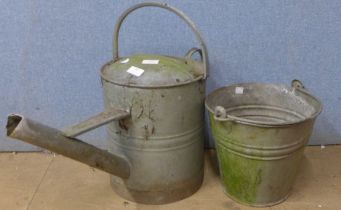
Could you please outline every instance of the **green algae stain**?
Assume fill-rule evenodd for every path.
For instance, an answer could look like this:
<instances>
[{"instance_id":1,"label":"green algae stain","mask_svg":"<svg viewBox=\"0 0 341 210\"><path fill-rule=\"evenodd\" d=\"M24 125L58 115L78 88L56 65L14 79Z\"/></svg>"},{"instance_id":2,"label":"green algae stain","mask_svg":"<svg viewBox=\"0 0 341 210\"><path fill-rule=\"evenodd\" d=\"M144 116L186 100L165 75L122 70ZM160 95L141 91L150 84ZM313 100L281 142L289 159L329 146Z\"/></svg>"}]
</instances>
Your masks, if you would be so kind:
<instances>
[{"instance_id":1,"label":"green algae stain","mask_svg":"<svg viewBox=\"0 0 341 210\"><path fill-rule=\"evenodd\" d=\"M262 181L261 176L262 171L257 167L259 163L257 160L247 159L238 156L234 154L219 146L218 147L218 156L219 162L221 169L221 175L223 183L227 192L236 199L246 203L255 203L257 198L257 188Z\"/></svg>"},{"instance_id":2,"label":"green algae stain","mask_svg":"<svg viewBox=\"0 0 341 210\"><path fill-rule=\"evenodd\" d=\"M232 150L227 147L224 141L233 141L229 139L230 135L233 131L234 127L239 125L233 122L222 122L216 121L210 112L210 123L212 131L213 136L216 142L217 151L221 178L225 189L228 194L237 200L243 203L250 203L248 204L256 203L257 199L257 190L259 186L262 182L262 161L248 158L244 157ZM237 141L238 141L238 138L232 138Z\"/></svg>"}]
</instances>

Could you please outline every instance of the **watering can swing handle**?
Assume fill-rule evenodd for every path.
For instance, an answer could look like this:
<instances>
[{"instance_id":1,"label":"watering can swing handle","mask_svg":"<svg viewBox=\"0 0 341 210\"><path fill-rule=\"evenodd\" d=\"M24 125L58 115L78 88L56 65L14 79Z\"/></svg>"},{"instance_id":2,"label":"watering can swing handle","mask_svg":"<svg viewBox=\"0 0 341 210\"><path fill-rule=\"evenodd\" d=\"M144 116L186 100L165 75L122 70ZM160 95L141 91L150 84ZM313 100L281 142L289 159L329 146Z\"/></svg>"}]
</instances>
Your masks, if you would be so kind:
<instances>
[{"instance_id":1,"label":"watering can swing handle","mask_svg":"<svg viewBox=\"0 0 341 210\"><path fill-rule=\"evenodd\" d=\"M200 50L196 48L192 48L186 55L191 55L196 52L200 52L201 50L201 57L204 67L204 72L203 79L206 79L208 75L208 59L207 48L202 37L197 28L190 18L187 16L181 11L173 7L166 4L154 2L146 2L148 3L144 3L138 4L129 8L119 17L117 22L116 23L113 35L113 61L117 61L119 58L118 45L118 41L120 28L123 22L128 15L134 11L140 8L145 7L157 7L162 8L174 13L179 17L185 21L195 34L200 44ZM193 51L191 50L196 49L198 50Z\"/></svg>"},{"instance_id":2,"label":"watering can swing handle","mask_svg":"<svg viewBox=\"0 0 341 210\"><path fill-rule=\"evenodd\" d=\"M201 59L201 61L203 61L203 57L202 50L198 48L194 48L196 47L192 48L185 54L185 58L187 59L191 59L194 53L197 53L195 52L199 53L199 55Z\"/></svg>"}]
</instances>

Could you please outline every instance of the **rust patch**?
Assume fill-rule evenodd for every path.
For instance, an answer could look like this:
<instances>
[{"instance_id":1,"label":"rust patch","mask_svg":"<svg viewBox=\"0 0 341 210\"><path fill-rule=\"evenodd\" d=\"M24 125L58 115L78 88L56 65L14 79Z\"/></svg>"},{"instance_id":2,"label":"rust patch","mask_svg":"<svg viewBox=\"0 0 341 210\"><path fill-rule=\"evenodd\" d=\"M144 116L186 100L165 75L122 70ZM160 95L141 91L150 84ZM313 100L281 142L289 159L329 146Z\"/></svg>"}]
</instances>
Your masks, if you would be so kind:
<instances>
[{"instance_id":1,"label":"rust patch","mask_svg":"<svg viewBox=\"0 0 341 210\"><path fill-rule=\"evenodd\" d=\"M152 113L155 111L152 109L150 109L148 114L148 118L152 121L154 122L156 120L152 117Z\"/></svg>"},{"instance_id":2,"label":"rust patch","mask_svg":"<svg viewBox=\"0 0 341 210\"><path fill-rule=\"evenodd\" d=\"M141 112L138 114L137 119L140 119L143 114L144 110L143 106L141 106Z\"/></svg>"},{"instance_id":3,"label":"rust patch","mask_svg":"<svg viewBox=\"0 0 341 210\"><path fill-rule=\"evenodd\" d=\"M153 107L152 109L153 104L151 100L149 102L148 108L149 107L148 113L148 117L151 121L155 122L155 120L152 115L154 111Z\"/></svg>"},{"instance_id":4,"label":"rust patch","mask_svg":"<svg viewBox=\"0 0 341 210\"><path fill-rule=\"evenodd\" d=\"M127 131L129 128L129 124L128 120L124 119L120 120L119 120L118 124L119 122L119 127L122 129Z\"/></svg>"},{"instance_id":5,"label":"rust patch","mask_svg":"<svg viewBox=\"0 0 341 210\"><path fill-rule=\"evenodd\" d=\"M149 125L144 125L145 133L145 140L148 140L149 135L148 126Z\"/></svg>"},{"instance_id":6,"label":"rust patch","mask_svg":"<svg viewBox=\"0 0 341 210\"><path fill-rule=\"evenodd\" d=\"M153 125L151 132L151 134L154 134L155 132L155 127Z\"/></svg>"}]
</instances>

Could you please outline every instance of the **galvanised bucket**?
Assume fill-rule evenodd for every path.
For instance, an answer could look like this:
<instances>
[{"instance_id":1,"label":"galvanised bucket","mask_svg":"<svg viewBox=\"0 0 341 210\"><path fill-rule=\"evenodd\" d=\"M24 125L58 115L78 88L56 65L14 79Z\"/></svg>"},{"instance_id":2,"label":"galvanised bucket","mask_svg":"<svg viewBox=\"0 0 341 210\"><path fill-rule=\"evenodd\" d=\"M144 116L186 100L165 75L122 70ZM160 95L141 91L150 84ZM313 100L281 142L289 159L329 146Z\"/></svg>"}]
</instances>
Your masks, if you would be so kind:
<instances>
[{"instance_id":1,"label":"galvanised bucket","mask_svg":"<svg viewBox=\"0 0 341 210\"><path fill-rule=\"evenodd\" d=\"M232 85L218 89L209 94L206 100L206 107L209 111L210 127L215 140L220 170L220 174L226 194L234 200L243 204L254 206L270 206L281 202L286 199L293 184L303 156L304 149L312 132L315 119L322 110L322 106L318 99L307 92L298 80L294 80L291 87L280 85L249 83Z\"/></svg>"}]
</instances>

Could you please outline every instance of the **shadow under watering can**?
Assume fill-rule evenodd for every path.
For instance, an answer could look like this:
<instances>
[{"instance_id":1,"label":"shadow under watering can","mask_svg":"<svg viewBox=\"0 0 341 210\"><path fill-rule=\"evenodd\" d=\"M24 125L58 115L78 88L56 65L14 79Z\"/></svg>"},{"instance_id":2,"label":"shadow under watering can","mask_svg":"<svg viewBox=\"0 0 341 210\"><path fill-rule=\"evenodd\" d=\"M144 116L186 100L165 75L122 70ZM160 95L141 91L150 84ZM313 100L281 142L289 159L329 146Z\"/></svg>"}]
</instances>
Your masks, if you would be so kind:
<instances>
[{"instance_id":1,"label":"shadow under watering can","mask_svg":"<svg viewBox=\"0 0 341 210\"><path fill-rule=\"evenodd\" d=\"M8 117L7 128L7 135L63 155L109 173L111 174L111 184L116 192L126 199L141 203L152 204L160 204L172 202L189 196L200 188L203 178L203 140L205 83L208 67L208 57L205 44L199 32L193 23L184 13L173 7L159 3L142 3L134 6L125 11L119 18L114 29L113 42L113 60L104 65L101 69L101 78L104 96L105 111L94 116L83 122L61 131L36 122L18 114L13 114ZM189 27L193 30L200 44L200 49L196 48L191 49L184 58L159 55L138 54L127 57L119 57L118 50L118 36L121 25L128 14L142 7L158 7L174 13L186 22ZM77 139L76 136L106 124L109 144L108 152ZM192 60L193 53L200 53L201 61Z\"/></svg>"}]
</instances>

